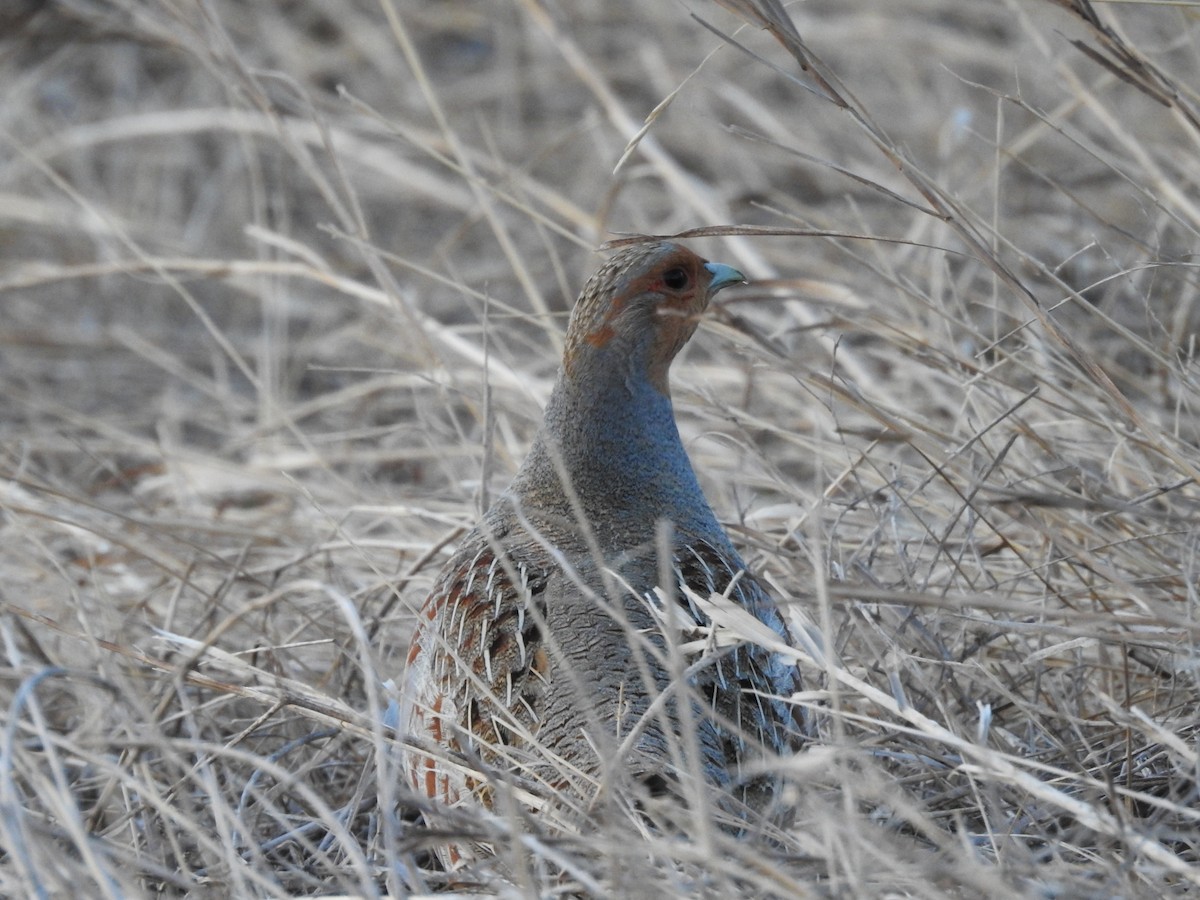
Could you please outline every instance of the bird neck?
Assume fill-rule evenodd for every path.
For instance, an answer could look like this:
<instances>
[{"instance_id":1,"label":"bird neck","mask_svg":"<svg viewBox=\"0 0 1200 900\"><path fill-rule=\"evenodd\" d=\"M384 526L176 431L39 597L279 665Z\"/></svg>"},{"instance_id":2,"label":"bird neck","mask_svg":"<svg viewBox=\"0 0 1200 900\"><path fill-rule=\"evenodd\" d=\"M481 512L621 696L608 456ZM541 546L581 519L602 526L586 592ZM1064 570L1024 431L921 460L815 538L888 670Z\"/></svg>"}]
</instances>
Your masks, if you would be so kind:
<instances>
[{"instance_id":1,"label":"bird neck","mask_svg":"<svg viewBox=\"0 0 1200 900\"><path fill-rule=\"evenodd\" d=\"M571 374L561 370L545 412L545 420L510 491L521 504L552 515L571 516L571 494L577 499L592 529L626 546L652 539L657 520L670 519L678 532L725 543L724 535L701 489L679 435L670 396L648 376L646 365L638 365L638 354L596 352L585 367L579 367Z\"/></svg>"}]
</instances>

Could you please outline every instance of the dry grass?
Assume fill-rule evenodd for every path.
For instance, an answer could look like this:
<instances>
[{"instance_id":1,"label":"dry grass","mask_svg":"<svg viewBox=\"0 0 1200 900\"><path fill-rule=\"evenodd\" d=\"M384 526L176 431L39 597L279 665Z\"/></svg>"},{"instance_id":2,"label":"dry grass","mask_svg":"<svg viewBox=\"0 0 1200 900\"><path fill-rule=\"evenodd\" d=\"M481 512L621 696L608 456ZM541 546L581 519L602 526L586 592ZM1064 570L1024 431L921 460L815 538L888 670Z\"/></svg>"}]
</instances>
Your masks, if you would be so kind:
<instances>
[{"instance_id":1,"label":"dry grass","mask_svg":"<svg viewBox=\"0 0 1200 900\"><path fill-rule=\"evenodd\" d=\"M583 838L477 818L465 824L497 839L516 895L1158 896L1198 889L1197 590L1200 562L1196 345L1200 154L1197 6L935 0L813 1L788 7L798 30L742 26L774 3L464 2L409 4L299 0L22 0L0 16L0 539L3 739L0 745L0 894L8 896L273 896L429 892L443 883L396 777L386 680L398 675L412 618L448 548L521 461L554 373L565 311L606 238L739 223L787 233L696 238L694 247L752 273L758 285L725 295L674 377L680 424L714 506L778 596L807 609L836 653L808 660L822 739L787 765L799 820L775 850L633 833L619 821Z\"/></svg>"}]
</instances>

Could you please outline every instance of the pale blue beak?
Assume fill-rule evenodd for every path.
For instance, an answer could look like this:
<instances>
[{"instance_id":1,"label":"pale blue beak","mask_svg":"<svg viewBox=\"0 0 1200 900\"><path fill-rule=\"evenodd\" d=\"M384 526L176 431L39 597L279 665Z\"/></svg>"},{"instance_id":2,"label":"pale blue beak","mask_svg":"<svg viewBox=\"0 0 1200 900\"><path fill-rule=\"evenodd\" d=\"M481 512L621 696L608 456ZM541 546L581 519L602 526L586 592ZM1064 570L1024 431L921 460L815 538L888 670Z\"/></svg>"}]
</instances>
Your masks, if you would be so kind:
<instances>
[{"instance_id":1,"label":"pale blue beak","mask_svg":"<svg viewBox=\"0 0 1200 900\"><path fill-rule=\"evenodd\" d=\"M709 294L715 293L719 290L730 285L747 282L745 276L738 270L730 266L718 263L706 262L703 267L713 275L709 287Z\"/></svg>"}]
</instances>

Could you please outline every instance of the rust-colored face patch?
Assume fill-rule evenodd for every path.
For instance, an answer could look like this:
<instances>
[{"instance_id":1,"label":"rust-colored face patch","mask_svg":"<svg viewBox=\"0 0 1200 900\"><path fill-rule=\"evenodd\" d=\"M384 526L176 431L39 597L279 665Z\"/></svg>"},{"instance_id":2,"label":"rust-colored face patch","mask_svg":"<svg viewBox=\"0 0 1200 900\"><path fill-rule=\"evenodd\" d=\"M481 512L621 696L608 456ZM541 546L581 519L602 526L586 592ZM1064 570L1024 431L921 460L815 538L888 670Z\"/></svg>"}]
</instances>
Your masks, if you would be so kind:
<instances>
[{"instance_id":1,"label":"rust-colored face patch","mask_svg":"<svg viewBox=\"0 0 1200 900\"><path fill-rule=\"evenodd\" d=\"M601 348L608 344L616 334L616 330L607 321L598 328L587 335L585 339L591 345L598 348Z\"/></svg>"},{"instance_id":2,"label":"rust-colored face patch","mask_svg":"<svg viewBox=\"0 0 1200 900\"><path fill-rule=\"evenodd\" d=\"M674 357L694 332L699 315L707 305L712 274L705 267L705 261L687 249L672 245L642 245L617 256L597 274L585 289L574 315L567 335L565 361L567 374L573 377L586 348L605 348L621 334L636 338L636 330L653 330L647 375L656 388L666 393L666 371Z\"/></svg>"}]
</instances>

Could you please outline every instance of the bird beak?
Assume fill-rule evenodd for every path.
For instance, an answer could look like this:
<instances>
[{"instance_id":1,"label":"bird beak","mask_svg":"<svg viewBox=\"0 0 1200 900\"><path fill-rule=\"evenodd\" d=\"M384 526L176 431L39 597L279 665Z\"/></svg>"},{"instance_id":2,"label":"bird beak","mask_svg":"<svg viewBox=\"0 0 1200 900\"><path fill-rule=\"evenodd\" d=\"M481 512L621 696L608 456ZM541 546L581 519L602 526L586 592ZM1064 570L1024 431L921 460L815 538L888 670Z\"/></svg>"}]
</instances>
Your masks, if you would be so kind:
<instances>
[{"instance_id":1,"label":"bird beak","mask_svg":"<svg viewBox=\"0 0 1200 900\"><path fill-rule=\"evenodd\" d=\"M718 263L706 262L703 267L713 275L709 285L709 293L713 294L723 288L733 284L744 283L746 279L742 272L730 266Z\"/></svg>"}]
</instances>

